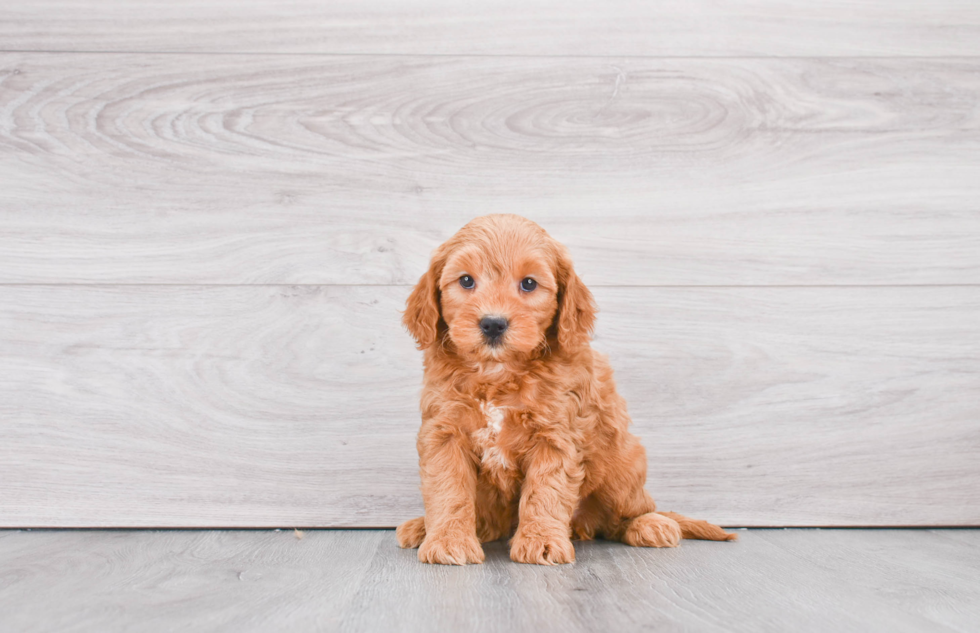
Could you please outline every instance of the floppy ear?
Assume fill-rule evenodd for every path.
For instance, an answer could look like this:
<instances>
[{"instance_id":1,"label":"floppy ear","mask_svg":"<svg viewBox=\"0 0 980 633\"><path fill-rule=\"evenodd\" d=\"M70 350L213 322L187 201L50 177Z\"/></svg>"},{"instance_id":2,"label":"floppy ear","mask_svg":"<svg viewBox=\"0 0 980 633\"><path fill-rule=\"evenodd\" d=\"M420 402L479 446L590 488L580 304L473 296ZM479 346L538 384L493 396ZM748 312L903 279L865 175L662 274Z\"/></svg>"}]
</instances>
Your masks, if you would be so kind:
<instances>
[{"instance_id":1,"label":"floppy ear","mask_svg":"<svg viewBox=\"0 0 980 633\"><path fill-rule=\"evenodd\" d=\"M445 260L438 251L433 257L427 272L423 274L408 298L402 321L410 333L416 340L418 349L423 350L435 343L438 337L441 320L439 281Z\"/></svg>"},{"instance_id":2,"label":"floppy ear","mask_svg":"<svg viewBox=\"0 0 980 633\"><path fill-rule=\"evenodd\" d=\"M558 308L556 316L558 341L560 346L567 348L587 343L593 332L597 308L592 294L573 270L571 259L563 247L558 256Z\"/></svg>"}]
</instances>

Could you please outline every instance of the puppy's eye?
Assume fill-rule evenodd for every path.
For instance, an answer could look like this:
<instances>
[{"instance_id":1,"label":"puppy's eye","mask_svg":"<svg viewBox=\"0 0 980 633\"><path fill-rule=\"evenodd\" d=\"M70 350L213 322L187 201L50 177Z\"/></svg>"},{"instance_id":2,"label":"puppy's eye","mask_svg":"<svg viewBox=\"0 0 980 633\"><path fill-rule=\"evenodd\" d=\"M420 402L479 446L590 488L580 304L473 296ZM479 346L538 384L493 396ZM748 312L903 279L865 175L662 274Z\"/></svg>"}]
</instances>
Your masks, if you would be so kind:
<instances>
[{"instance_id":1,"label":"puppy's eye","mask_svg":"<svg viewBox=\"0 0 980 633\"><path fill-rule=\"evenodd\" d=\"M465 289L471 289L474 287L475 283L474 279L468 275L463 275L459 280L460 285Z\"/></svg>"},{"instance_id":2,"label":"puppy's eye","mask_svg":"<svg viewBox=\"0 0 980 633\"><path fill-rule=\"evenodd\" d=\"M521 289L526 292L531 292L537 287L537 283L534 279L530 278L524 278L521 283Z\"/></svg>"}]
</instances>

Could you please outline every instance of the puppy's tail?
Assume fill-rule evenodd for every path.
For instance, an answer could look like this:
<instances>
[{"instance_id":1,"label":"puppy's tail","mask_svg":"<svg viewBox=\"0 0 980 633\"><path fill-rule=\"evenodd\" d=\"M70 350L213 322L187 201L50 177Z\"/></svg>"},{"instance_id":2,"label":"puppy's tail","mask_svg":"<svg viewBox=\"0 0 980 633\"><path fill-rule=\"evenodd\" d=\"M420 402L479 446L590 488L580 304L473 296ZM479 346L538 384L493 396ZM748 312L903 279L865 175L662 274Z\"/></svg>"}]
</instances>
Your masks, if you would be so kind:
<instances>
[{"instance_id":1,"label":"puppy's tail","mask_svg":"<svg viewBox=\"0 0 980 633\"><path fill-rule=\"evenodd\" d=\"M672 519L680 525L682 532L682 537L686 539L696 539L718 541L733 541L739 537L735 534L726 532L721 528L715 525L702 520L692 519L674 512L657 512L657 513Z\"/></svg>"}]
</instances>

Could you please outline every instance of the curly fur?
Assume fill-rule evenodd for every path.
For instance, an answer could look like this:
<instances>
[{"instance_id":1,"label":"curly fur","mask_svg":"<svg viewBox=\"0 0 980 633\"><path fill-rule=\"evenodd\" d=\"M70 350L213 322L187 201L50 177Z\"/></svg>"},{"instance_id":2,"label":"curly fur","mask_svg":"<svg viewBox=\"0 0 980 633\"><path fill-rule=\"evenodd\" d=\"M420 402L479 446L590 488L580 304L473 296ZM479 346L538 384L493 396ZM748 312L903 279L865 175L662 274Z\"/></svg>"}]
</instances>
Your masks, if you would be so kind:
<instances>
[{"instance_id":1,"label":"curly fur","mask_svg":"<svg viewBox=\"0 0 980 633\"><path fill-rule=\"evenodd\" d=\"M574 562L572 539L608 538L636 546L675 547L682 537L732 541L736 537L713 525L671 513L657 513L654 501L645 490L646 454L638 439L627 430L630 422L625 401L617 393L608 360L589 346L597 311L593 296L575 272L567 250L533 222L514 215L493 215L474 219L434 252L429 268L410 294L403 322L425 354L421 401L422 423L417 442L425 516L405 522L396 530L400 547L418 547L420 561L445 564L479 563L484 559L481 543L511 536L511 559L525 563L554 564ZM499 344L490 345L478 326L485 315L503 316L510 323ZM521 290L521 281L529 277L538 284L532 292ZM459 281L466 274L475 280L473 289L463 288Z\"/></svg>"}]
</instances>

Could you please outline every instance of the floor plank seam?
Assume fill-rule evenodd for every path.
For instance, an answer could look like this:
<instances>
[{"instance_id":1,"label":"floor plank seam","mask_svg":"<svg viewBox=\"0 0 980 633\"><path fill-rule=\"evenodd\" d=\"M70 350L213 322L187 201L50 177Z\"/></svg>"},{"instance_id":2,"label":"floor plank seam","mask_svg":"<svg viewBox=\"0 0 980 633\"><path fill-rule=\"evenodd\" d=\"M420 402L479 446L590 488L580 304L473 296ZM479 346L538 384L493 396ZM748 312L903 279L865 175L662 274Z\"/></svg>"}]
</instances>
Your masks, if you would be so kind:
<instances>
[{"instance_id":1,"label":"floor plank seam","mask_svg":"<svg viewBox=\"0 0 980 633\"><path fill-rule=\"evenodd\" d=\"M465 53L363 53L338 52L214 51L151 51L129 50L56 50L0 49L0 53L38 54L147 55L269 56L292 57L353 57L372 58L387 57L420 58L529 59L554 59L641 60L820 60L907 60L911 61L950 60L980 60L980 55L921 55L917 56L897 55L830 55L826 56L804 55L687 55L583 54L579 55L569 54L552 55L536 54L487 54Z\"/></svg>"}]
</instances>

